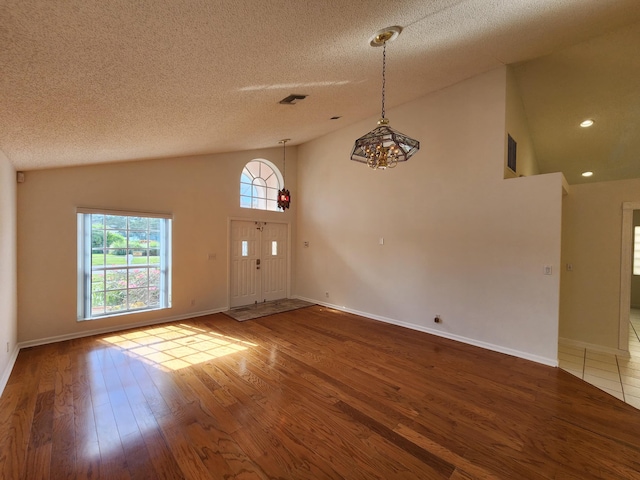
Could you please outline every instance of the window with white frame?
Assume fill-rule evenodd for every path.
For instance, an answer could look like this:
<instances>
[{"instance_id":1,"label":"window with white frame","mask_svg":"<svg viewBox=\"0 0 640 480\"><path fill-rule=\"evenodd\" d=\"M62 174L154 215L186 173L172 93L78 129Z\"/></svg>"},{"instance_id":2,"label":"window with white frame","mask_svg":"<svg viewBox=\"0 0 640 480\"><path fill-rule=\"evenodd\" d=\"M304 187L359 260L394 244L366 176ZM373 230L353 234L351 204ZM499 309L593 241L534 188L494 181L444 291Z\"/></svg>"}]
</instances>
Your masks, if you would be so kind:
<instances>
[{"instance_id":1,"label":"window with white frame","mask_svg":"<svg viewBox=\"0 0 640 480\"><path fill-rule=\"evenodd\" d=\"M640 226L634 226L634 238L633 259L633 275L640 275Z\"/></svg>"},{"instance_id":2,"label":"window with white frame","mask_svg":"<svg viewBox=\"0 0 640 480\"><path fill-rule=\"evenodd\" d=\"M78 231L78 320L89 320L107 316L140 311L167 308L171 307L171 218L167 215L78 209L77 217Z\"/></svg>"},{"instance_id":3,"label":"window with white frame","mask_svg":"<svg viewBox=\"0 0 640 480\"><path fill-rule=\"evenodd\" d=\"M263 159L257 159L248 162L242 171L240 185L240 207L247 208L275 211L281 211L277 205L278 192L282 187L283 182L281 174L275 165L268 161Z\"/></svg>"}]
</instances>

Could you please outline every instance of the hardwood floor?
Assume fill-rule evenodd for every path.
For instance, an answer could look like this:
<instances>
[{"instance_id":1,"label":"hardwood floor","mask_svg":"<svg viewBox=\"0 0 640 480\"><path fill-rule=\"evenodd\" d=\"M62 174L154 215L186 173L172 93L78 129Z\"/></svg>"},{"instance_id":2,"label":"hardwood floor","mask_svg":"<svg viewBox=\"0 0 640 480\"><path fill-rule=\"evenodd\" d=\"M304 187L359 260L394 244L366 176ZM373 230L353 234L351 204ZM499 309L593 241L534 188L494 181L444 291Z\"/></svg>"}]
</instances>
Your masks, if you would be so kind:
<instances>
[{"instance_id":1,"label":"hardwood floor","mask_svg":"<svg viewBox=\"0 0 640 480\"><path fill-rule=\"evenodd\" d=\"M0 401L0 479L94 478L123 479L489 479L640 479L640 411L561 370L316 306L241 323L220 314L174 323L58 343L22 350Z\"/></svg>"}]
</instances>

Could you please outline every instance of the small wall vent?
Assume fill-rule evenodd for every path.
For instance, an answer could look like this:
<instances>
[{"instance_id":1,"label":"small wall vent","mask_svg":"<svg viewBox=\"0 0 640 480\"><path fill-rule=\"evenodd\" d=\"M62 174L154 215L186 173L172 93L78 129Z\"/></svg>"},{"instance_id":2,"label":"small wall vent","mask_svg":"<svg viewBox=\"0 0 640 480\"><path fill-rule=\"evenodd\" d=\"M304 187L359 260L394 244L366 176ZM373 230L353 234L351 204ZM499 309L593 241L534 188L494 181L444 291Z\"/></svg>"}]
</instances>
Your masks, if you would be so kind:
<instances>
[{"instance_id":1,"label":"small wall vent","mask_svg":"<svg viewBox=\"0 0 640 480\"><path fill-rule=\"evenodd\" d=\"M291 94L280 101L279 103L282 104L292 105L296 103L296 101L305 99L308 95L298 94Z\"/></svg>"}]
</instances>

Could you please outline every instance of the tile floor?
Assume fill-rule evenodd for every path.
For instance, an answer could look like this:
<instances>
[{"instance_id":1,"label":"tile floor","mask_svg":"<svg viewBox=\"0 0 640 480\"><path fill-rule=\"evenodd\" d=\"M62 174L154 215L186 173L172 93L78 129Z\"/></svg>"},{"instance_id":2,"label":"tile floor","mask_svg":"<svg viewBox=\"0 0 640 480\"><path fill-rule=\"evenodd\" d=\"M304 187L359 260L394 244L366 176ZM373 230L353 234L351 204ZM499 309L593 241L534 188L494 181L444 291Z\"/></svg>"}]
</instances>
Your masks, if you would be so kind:
<instances>
[{"instance_id":1,"label":"tile floor","mask_svg":"<svg viewBox=\"0 0 640 480\"><path fill-rule=\"evenodd\" d=\"M640 309L631 309L629 335L630 341L629 348L631 357L625 357L617 355L596 352L583 348L577 348L563 345L559 345L559 367L571 373L633 406L640 409Z\"/></svg>"}]
</instances>

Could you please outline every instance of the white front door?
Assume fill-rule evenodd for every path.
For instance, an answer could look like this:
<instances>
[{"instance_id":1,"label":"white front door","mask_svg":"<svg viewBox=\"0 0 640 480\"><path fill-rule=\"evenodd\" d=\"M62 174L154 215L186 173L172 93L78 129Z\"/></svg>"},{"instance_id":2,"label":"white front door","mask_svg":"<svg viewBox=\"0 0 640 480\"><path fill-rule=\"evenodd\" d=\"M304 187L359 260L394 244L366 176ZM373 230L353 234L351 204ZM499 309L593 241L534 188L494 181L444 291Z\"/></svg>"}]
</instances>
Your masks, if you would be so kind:
<instances>
[{"instance_id":1,"label":"white front door","mask_svg":"<svg viewBox=\"0 0 640 480\"><path fill-rule=\"evenodd\" d=\"M249 221L231 221L231 229L230 256L231 260L230 283L230 308L260 302L286 298L287 294L287 288L288 228L286 224Z\"/></svg>"}]
</instances>

